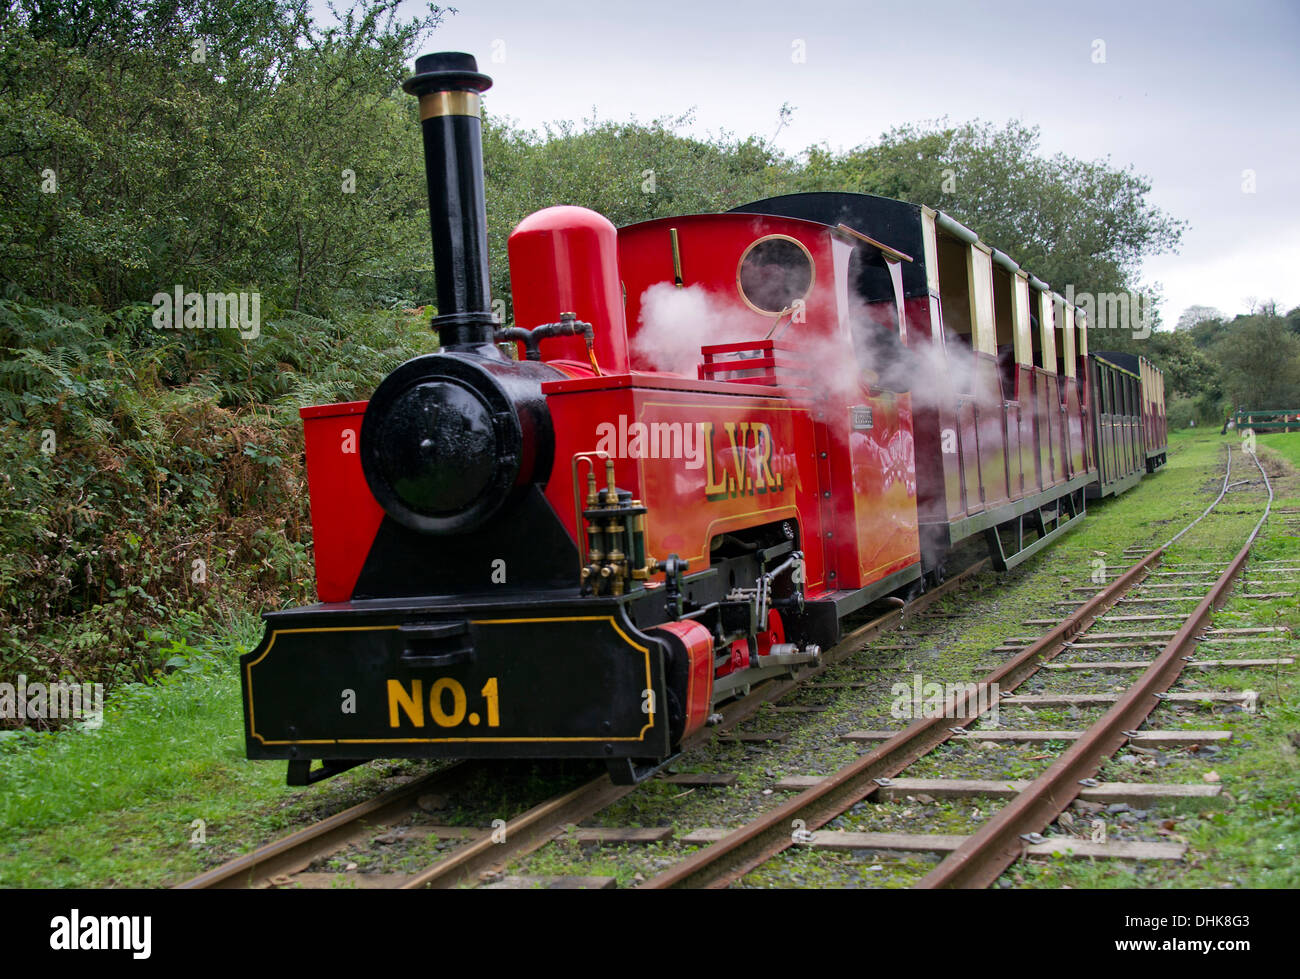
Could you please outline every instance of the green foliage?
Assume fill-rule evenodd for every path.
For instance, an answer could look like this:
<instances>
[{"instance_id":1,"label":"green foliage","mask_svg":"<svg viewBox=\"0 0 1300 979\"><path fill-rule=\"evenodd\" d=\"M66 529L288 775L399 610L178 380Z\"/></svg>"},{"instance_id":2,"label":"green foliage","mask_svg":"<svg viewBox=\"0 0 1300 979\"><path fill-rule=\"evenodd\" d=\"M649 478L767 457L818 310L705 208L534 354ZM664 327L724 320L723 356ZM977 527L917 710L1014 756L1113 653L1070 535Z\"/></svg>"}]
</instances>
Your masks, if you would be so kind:
<instances>
[{"instance_id":1,"label":"green foliage","mask_svg":"<svg viewBox=\"0 0 1300 979\"><path fill-rule=\"evenodd\" d=\"M7 42L0 54L0 191L8 205L0 217L0 277L14 294L110 309L145 301L178 283L199 291L237 287L262 293L264 303L326 315L343 305L416 305L432 286L415 101L397 89L411 55L443 16L438 8L408 22L396 19L397 0L359 0L337 27L321 28L310 19L308 0L184 0L89 0L72 10L40 0L8 0L0 15ZM1015 123L904 126L841 156L813 147L804 160L785 157L759 137L698 139L684 135L690 114L643 123L590 120L532 132L489 118L484 131L494 292L509 299L505 238L521 217L542 206L566 202L592 207L619 225L671 214L721 210L770 194L806 189L862 190L941 206L1052 283L1097 291L1126 287L1140 257L1175 245L1182 227L1146 202L1147 182L1104 162L1038 155L1038 130Z\"/></svg>"},{"instance_id":2,"label":"green foliage","mask_svg":"<svg viewBox=\"0 0 1300 979\"><path fill-rule=\"evenodd\" d=\"M790 189L792 165L755 136L742 141L724 134L709 142L683 135L680 131L692 121L689 115L657 119L647 124L588 120L582 128L566 121L546 129L544 134L516 129L507 122L487 118L483 132L493 295L507 300L508 320L512 311L506 244L510 231L527 215L543 207L564 204L587 207L602 214L618 226L680 214L716 212Z\"/></svg>"},{"instance_id":3,"label":"green foliage","mask_svg":"<svg viewBox=\"0 0 1300 979\"><path fill-rule=\"evenodd\" d=\"M1039 129L1012 120L1001 128L980 120L955 126L944 120L928 124L898 126L876 141L837 157L824 149L814 149L797 182L803 190L853 190L927 204L947 212L1060 291L1069 283L1079 292L1117 292L1132 288L1141 258L1176 247L1186 223L1173 219L1148 202L1150 183L1129 168L1120 171L1105 161L1085 161L1060 154L1047 158L1039 153Z\"/></svg>"},{"instance_id":4,"label":"green foliage","mask_svg":"<svg viewBox=\"0 0 1300 979\"><path fill-rule=\"evenodd\" d=\"M1150 353L1166 370L1166 375L1176 391L1193 398L1179 416L1194 417L1201 423L1221 424L1223 418L1234 410L1290 409L1300 407L1300 306L1282 316L1273 302L1253 303L1251 313L1230 318L1208 307L1192 306L1182 314L1178 332L1152 335Z\"/></svg>"},{"instance_id":5,"label":"green foliage","mask_svg":"<svg viewBox=\"0 0 1300 979\"><path fill-rule=\"evenodd\" d=\"M237 284L287 308L321 311L344 295L374 302L418 277L427 279L428 257L414 246L422 183L420 159L404 135L416 130L415 101L395 90L414 48L442 16L437 8L407 23L395 19L398 0L360 0L337 27L321 29L311 22L309 0L88 0L71 8L39 0L9 0L0 12L0 184L0 279L29 296L111 308L148 299L178 282L201 292Z\"/></svg>"},{"instance_id":6,"label":"green foliage","mask_svg":"<svg viewBox=\"0 0 1300 979\"><path fill-rule=\"evenodd\" d=\"M1211 347L1230 333L1230 320L1225 317L1211 317L1198 322L1188 330L1188 334L1198 348L1206 349Z\"/></svg>"},{"instance_id":7,"label":"green foliage","mask_svg":"<svg viewBox=\"0 0 1300 979\"><path fill-rule=\"evenodd\" d=\"M1185 396L1170 394L1167 390L1166 415L1167 423L1170 429L1176 430L1190 427L1194 420L1198 424L1206 424L1206 419L1201 417L1200 413L1193 399Z\"/></svg>"},{"instance_id":8,"label":"green foliage","mask_svg":"<svg viewBox=\"0 0 1300 979\"><path fill-rule=\"evenodd\" d=\"M132 306L110 314L59 306L40 307L0 300L0 594L0 665L4 671L121 681L147 676L178 651L162 650L152 630L176 623L185 611L224 621L241 609L311 600L310 531L298 405L364 398L393 366L436 345L421 321L404 312L357 314L336 325L291 312L270 320L256 343L218 332L201 334L189 348L151 328L148 307Z\"/></svg>"},{"instance_id":9,"label":"green foliage","mask_svg":"<svg viewBox=\"0 0 1300 979\"><path fill-rule=\"evenodd\" d=\"M1300 336L1290 330L1286 319L1270 311L1237 318L1211 348L1211 353L1220 366L1224 390L1231 402L1240 410L1290 409L1300 407Z\"/></svg>"},{"instance_id":10,"label":"green foliage","mask_svg":"<svg viewBox=\"0 0 1300 979\"><path fill-rule=\"evenodd\" d=\"M1197 347L1191 335L1185 331L1152 333L1141 352L1157 363L1164 372L1167 395L1195 396L1210 393L1217 399L1220 395L1217 365L1204 351Z\"/></svg>"}]
</instances>

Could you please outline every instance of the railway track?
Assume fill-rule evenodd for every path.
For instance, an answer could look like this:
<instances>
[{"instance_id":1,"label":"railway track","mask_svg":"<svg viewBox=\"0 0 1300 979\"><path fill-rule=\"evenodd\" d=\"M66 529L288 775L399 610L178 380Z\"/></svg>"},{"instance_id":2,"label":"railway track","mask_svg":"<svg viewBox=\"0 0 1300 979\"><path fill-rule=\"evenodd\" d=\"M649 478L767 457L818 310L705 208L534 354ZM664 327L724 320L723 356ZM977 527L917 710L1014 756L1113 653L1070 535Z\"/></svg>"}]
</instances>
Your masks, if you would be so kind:
<instances>
[{"instance_id":1,"label":"railway track","mask_svg":"<svg viewBox=\"0 0 1300 979\"><path fill-rule=\"evenodd\" d=\"M303 873L318 860L389 828L402 837L401 827L420 810L421 798L451 794L478 778L504 767L499 763L463 761L445 769L423 776L211 869L177 885L178 889L218 889L292 886L329 887L340 874ZM556 837L570 824L581 822L635 790L636 786L615 786L605 774L570 790L547 798L488 832L474 827L434 826L431 833L465 843L417 874L371 874L365 885L402 888L452 887L474 882L497 865L529 854ZM764 704L783 698L810 678L819 676L865 642L922 611L937 600L957 590L990 564L985 558L908 605L891 609L852 630L835 648L823 654L821 667L804 670L794 678L774 679L756 686L748 695L721 707L719 722L687 739L682 749L689 750L751 718ZM413 838L430 835L427 826L408 834Z\"/></svg>"},{"instance_id":2,"label":"railway track","mask_svg":"<svg viewBox=\"0 0 1300 979\"><path fill-rule=\"evenodd\" d=\"M1156 745L1209 742L1227 736L1225 732L1139 731L1156 706L1178 694L1167 694L1186 667L1290 665L1292 660L1195 660L1187 653L1200 640L1209 639L1205 627L1242 571L1274 497L1266 474L1253 455L1268 494L1263 513L1241 548L1200 595L1172 595L1166 590L1199 587L1208 569L1190 565L1151 574L1169 550L1217 507L1229 490L1231 451L1222 491L1204 513L1163 546L1151 550L1038 639L1031 641L969 691L946 701L941 716L919 720L900 732L861 732L861 740L884 739L878 747L828 777L813 779L798 795L738 829L716 834L715 841L641 885L650 888L728 886L792 847L804 845L854 850L930 851L947 855L916 884L921 888L990 886L1012 863L1026 855L1069 851L1080 855L1125 856L1124 846L1089 846L1089 841L1041 835L1081 794L1103 799L1162 795L1148 786L1100 783L1093 777L1104 761L1127 743L1145 751ZM1101 718L1082 731L1006 732L1012 739L1072 742L1046 769L1029 782L981 784L897 778L913 764L953 738L969 738L968 727L992 706L1048 702L1051 695L1006 696L1039 671L1055 667L1142 672L1138 679L1117 695L1092 695L1092 702L1110 705ZM1011 798L970 835L899 838L901 834L819 832L820 828L865 800L922 792ZM1090 638L1092 628L1127 596L1144 609L1195 601L1191 612L1115 615L1110 622L1180 621L1177 628L1160 637L1161 651L1151 660L1054 662L1062 653L1108 653L1133 633L1106 633ZM1213 641L1231 641L1238 634L1229 632ZM1231 700L1234 695L1214 693L1210 699ZM1159 585L1164 594L1140 594L1143 585L1154 593ZM1130 848L1151 855L1159 847ZM1211 787L1184 795L1213 794ZM1188 699L1204 700L1206 694L1192 693ZM989 706L976 704L981 695Z\"/></svg>"},{"instance_id":3,"label":"railway track","mask_svg":"<svg viewBox=\"0 0 1300 979\"><path fill-rule=\"evenodd\" d=\"M1187 583L1205 581L1206 568L1154 571L1174 544L1220 505L1229 488L1231 455L1223 489L1206 510L1167 544L1150 550L1123 572L1106 572L1107 584L1060 620L1029 620L1027 624L1054 626L1037 639L1010 639L993 651L1012 657L937 717L916 722L902 732L851 732L860 741L883 741L877 748L828 777L787 777L778 788L799 794L737 830L697 829L679 834L674 827L574 828L636 791L636 787L614 786L605 775L543 800L490 830L411 824L425 795L449 794L485 772L488 764L464 762L414 781L187 881L181 887L333 886L336 882L407 889L512 884L500 879L500 869L560 840L590 843L676 841L706 846L641 884L649 888L726 886L793 846L896 850L911 843L949 854L922 883L926 886L974 886L988 883L1018 856L1059 850L1062 842L1036 836L1078 796L1095 800L1147 797L1153 792L1127 785L1089 784L1099 759L1126 743L1156 745L1167 732L1133 734L1186 664L1182 656L1245 563L1249 541L1204 597L1186 596ZM961 737L982 712L973 708L995 690L994 707L1045 703L1050 695L1009 695L1030 677L1067 665L1053 661L1063 655L1109 655L1112 648L1134 649L1138 631L1146 648L1158 640L1164 648L1125 695L1076 695L1075 703L1109 706L1102 719L1082 732L1039 732L1073 743L1040 777L991 787L966 780L897 778L901 773L944 743ZM898 798L909 792L944 797L986 794L1011 800L975 834L918 841L871 834L820 831L823 826L865 800ZM824 657L823 665L794 679L768 682L722 710L721 721L684 745L688 751L720 735L759 745L773 737L728 733L768 704L791 713L821 709L777 703L860 650L866 641L924 615L937 600L956 591L986 565L981 562L905 608L893 609L858 627ZM385 874L312 873L306 870L322 858L388 829L393 836L460 838L461 844L420 871ZM729 784L726 773L687 773L665 779L689 790ZM610 886L613 879L563 876L539 882L544 886ZM1089 846L1075 840L1076 852L1123 856L1123 845ZM1132 661L1094 662L1089 669L1137 670ZM1190 614L1168 610L1191 598L1198 602ZM1142 614L1125 615L1124 601L1141 601ZM1217 641L1240 642L1255 631L1240 630ZM1102 618L1122 631L1092 634ZM1028 738L1031 733L1010 731L981 737ZM538 878L524 878L513 886L539 886ZM823 682L817 688L867 684ZM1178 620L1178 628L1154 629ZM1212 695L1230 703L1233 694Z\"/></svg>"}]
</instances>

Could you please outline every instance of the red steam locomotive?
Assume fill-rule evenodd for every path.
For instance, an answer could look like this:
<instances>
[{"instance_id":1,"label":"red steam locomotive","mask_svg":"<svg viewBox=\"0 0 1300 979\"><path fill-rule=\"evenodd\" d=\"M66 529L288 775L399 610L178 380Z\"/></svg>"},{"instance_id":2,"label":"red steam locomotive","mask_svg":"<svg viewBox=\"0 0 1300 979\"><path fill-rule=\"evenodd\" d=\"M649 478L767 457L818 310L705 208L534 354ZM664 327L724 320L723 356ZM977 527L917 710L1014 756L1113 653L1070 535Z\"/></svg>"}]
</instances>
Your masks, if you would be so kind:
<instances>
[{"instance_id":1,"label":"red steam locomotive","mask_svg":"<svg viewBox=\"0 0 1300 979\"><path fill-rule=\"evenodd\" d=\"M948 555L960 541L982 534L999 569L1014 565L1077 523L1088 493L1120 490L1140 464L1163 460L1163 398L1119 384L1099 402L1089 378L1140 374L1088 356L1086 323L1059 295L946 215L926 207L858 194L822 193L773 198L726 213L656 220L618 230L594 211L553 206L524 219L508 240L516 327L498 327L490 311L478 95L491 84L468 54L422 56L404 89L420 98L442 351L410 360L385 378L369 401L303 408L319 604L269 613L264 641L241 661L248 757L288 759L290 784L307 784L369 759L385 757L600 758L620 783L645 777L710 717L719 701L747 692L754 682L816 663L849 614L888 595L906 596L941 578ZM1140 380L1159 375L1143 360Z\"/></svg>"}]
</instances>

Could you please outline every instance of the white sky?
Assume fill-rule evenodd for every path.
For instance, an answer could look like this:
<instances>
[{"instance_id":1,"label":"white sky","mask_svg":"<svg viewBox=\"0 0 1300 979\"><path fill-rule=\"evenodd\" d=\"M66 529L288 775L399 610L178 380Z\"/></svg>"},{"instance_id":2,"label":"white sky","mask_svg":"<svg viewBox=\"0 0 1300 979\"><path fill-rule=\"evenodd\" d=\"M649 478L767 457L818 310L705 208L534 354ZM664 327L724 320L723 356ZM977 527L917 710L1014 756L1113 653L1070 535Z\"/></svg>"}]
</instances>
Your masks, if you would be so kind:
<instances>
[{"instance_id":1,"label":"white sky","mask_svg":"<svg viewBox=\"0 0 1300 979\"><path fill-rule=\"evenodd\" d=\"M451 0L457 9L427 43L425 50L467 50L496 81L486 98L490 111L530 128L564 118L646 119L696 110L695 133L773 134L783 102L797 109L776 143L790 154L820 142L839 150L872 141L892 125L947 117L955 123L979 117L1000 125L1012 117L1042 128L1042 149L1133 168L1152 182L1151 202L1190 224L1179 253L1146 260L1142 280L1163 285L1166 329L1189 304L1213 305L1230 314L1245 311L1250 299L1275 298L1284 311L1300 303L1300 4L1297 0L1188 1L1094 0L1088 4L963 0L803 0L753 0L715 5L668 0L628 3L562 0ZM791 59L796 39L805 42L806 62ZM1245 170L1255 173L1255 193L1242 192ZM1105 41L1105 63L1093 62L1095 40Z\"/></svg>"}]
</instances>

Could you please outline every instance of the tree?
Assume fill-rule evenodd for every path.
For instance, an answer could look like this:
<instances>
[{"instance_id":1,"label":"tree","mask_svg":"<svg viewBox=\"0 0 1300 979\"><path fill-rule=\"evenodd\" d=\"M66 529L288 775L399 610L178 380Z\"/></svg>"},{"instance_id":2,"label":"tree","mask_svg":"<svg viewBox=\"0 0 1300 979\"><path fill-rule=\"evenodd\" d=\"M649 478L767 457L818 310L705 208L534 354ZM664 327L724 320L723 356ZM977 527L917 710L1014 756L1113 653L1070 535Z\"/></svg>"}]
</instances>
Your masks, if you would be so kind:
<instances>
[{"instance_id":1,"label":"tree","mask_svg":"<svg viewBox=\"0 0 1300 979\"><path fill-rule=\"evenodd\" d=\"M1300 338L1288 329L1286 320L1280 316L1264 313L1237 318L1223 337L1215 343L1212 353L1220 365L1225 392L1238 410L1288 409L1300 405Z\"/></svg>"},{"instance_id":2,"label":"tree","mask_svg":"<svg viewBox=\"0 0 1300 979\"><path fill-rule=\"evenodd\" d=\"M1178 319L1175 329L1179 331L1190 330L1202 322L1210 320L1221 321L1225 318L1220 311L1213 307L1201 305L1193 305L1185 309Z\"/></svg>"},{"instance_id":3,"label":"tree","mask_svg":"<svg viewBox=\"0 0 1300 979\"><path fill-rule=\"evenodd\" d=\"M1149 341L1149 347L1143 352L1164 371L1166 394L1170 396L1179 395L1190 397L1210 391L1216 399L1222 395L1219 389L1218 367L1206 352L1198 347L1189 333L1182 330L1153 333Z\"/></svg>"},{"instance_id":4,"label":"tree","mask_svg":"<svg viewBox=\"0 0 1300 979\"><path fill-rule=\"evenodd\" d=\"M1119 170L1106 161L1085 161L1059 153L1049 158L1039 155L1039 129L1013 121L1000 128L978 120L953 127L945 121L895 127L877 141L836 157L824 149L813 149L798 179L802 189L855 190L926 204L944 210L1060 291L1072 283L1076 292L1105 293L1134 289L1141 258L1176 247L1185 226L1147 201L1151 183L1128 168Z\"/></svg>"},{"instance_id":5,"label":"tree","mask_svg":"<svg viewBox=\"0 0 1300 979\"><path fill-rule=\"evenodd\" d=\"M316 27L308 0L85 0L72 6L43 0L11 0L0 12L0 198L0 280L27 296L111 307L144 300L179 283L201 292L244 284L284 306L320 310L342 291L381 296L394 268L412 263L412 230L423 200L420 159L410 137L417 130L415 101L396 90L417 44L441 19L439 8L404 22L395 17L399 0L358 0L334 27Z\"/></svg>"},{"instance_id":6,"label":"tree","mask_svg":"<svg viewBox=\"0 0 1300 979\"><path fill-rule=\"evenodd\" d=\"M1225 317L1221 319L1205 319L1197 323L1188 330L1195 344L1202 349L1207 349L1213 346L1230 331L1232 322ZM1237 321L1242 317L1238 316Z\"/></svg>"}]
</instances>

